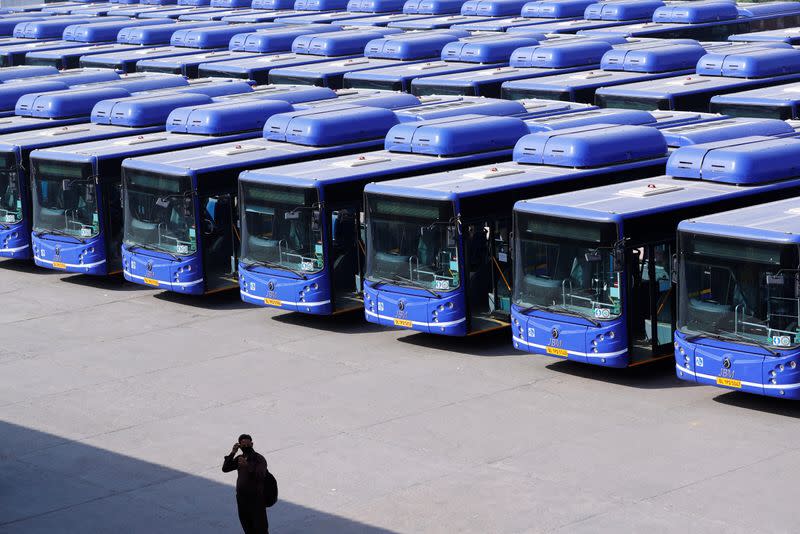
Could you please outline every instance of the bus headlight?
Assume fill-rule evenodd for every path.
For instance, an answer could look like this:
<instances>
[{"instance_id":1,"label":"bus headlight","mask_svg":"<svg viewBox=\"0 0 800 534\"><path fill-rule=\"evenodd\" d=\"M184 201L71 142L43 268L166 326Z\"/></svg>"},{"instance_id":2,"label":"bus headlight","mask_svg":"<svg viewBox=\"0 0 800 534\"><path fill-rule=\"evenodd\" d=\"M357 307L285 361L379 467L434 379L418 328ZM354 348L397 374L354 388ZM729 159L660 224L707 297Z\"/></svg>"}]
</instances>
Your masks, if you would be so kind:
<instances>
[{"instance_id":1,"label":"bus headlight","mask_svg":"<svg viewBox=\"0 0 800 534\"><path fill-rule=\"evenodd\" d=\"M614 339L615 337L615 333L613 331L609 331L607 335L609 339Z\"/></svg>"},{"instance_id":2,"label":"bus headlight","mask_svg":"<svg viewBox=\"0 0 800 534\"><path fill-rule=\"evenodd\" d=\"M791 369L795 369L796 367L796 363L795 361L791 361L789 362L789 366Z\"/></svg>"},{"instance_id":3,"label":"bus headlight","mask_svg":"<svg viewBox=\"0 0 800 534\"><path fill-rule=\"evenodd\" d=\"M685 355L685 351L683 347L681 347L679 348L679 352L681 355Z\"/></svg>"}]
</instances>

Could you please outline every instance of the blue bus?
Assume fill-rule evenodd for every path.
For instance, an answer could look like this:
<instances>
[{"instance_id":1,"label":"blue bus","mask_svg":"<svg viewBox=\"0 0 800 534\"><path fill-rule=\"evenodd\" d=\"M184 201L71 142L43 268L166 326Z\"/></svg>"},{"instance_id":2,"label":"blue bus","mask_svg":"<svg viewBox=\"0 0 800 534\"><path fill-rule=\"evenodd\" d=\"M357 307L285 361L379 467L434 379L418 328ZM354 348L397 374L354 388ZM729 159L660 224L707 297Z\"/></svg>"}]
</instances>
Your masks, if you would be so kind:
<instances>
[{"instance_id":1,"label":"blue bus","mask_svg":"<svg viewBox=\"0 0 800 534\"><path fill-rule=\"evenodd\" d=\"M318 33L325 33L342 30L339 26L325 25L304 25L302 26L290 26L264 29L254 32L248 32L235 35L229 42L228 49L234 51L265 53L281 52L290 50L295 39L300 36Z\"/></svg>"},{"instance_id":2,"label":"blue bus","mask_svg":"<svg viewBox=\"0 0 800 534\"><path fill-rule=\"evenodd\" d=\"M538 0L525 3L519 13L515 13L513 17L492 18L456 24L452 27L473 31L488 31L503 32L518 28L526 28L530 26L547 25L557 22L578 20L584 13L587 8L593 4L595 0Z\"/></svg>"},{"instance_id":3,"label":"blue bus","mask_svg":"<svg viewBox=\"0 0 800 534\"><path fill-rule=\"evenodd\" d=\"M80 85L106 82L120 79L120 75L112 71L96 69L76 69L58 74L12 80L0 84L0 114L5 115L13 111L19 98L26 94L60 90ZM0 70L0 74L18 68L13 67Z\"/></svg>"},{"instance_id":4,"label":"blue bus","mask_svg":"<svg viewBox=\"0 0 800 534\"><path fill-rule=\"evenodd\" d=\"M511 209L515 200L529 196L629 180L663 172L668 146L659 130L646 126L615 126L598 124L526 135L514 146L514 161L367 185L365 189L366 223L366 267L364 287L365 313L368 322L450 336L463 336L509 326L512 275L509 246L512 226Z\"/></svg>"},{"instance_id":5,"label":"blue bus","mask_svg":"<svg viewBox=\"0 0 800 534\"><path fill-rule=\"evenodd\" d=\"M462 37L467 37L469 33L456 30L433 30L424 32L400 33L368 41L363 49L363 56L332 60L296 66L276 68L269 71L269 83L291 83L315 85L337 89L342 88L345 74L378 68L410 64L424 62L432 58L439 58L446 47L455 44Z\"/></svg>"},{"instance_id":6,"label":"blue bus","mask_svg":"<svg viewBox=\"0 0 800 534\"><path fill-rule=\"evenodd\" d=\"M136 118L148 118L152 110L161 126L166 122L167 132L140 135L34 150L31 154L32 212L32 251L37 265L70 272L105 276L121 270L122 209L120 197L122 161L128 158L203 146L203 154L213 153L212 145L227 146L226 142L250 139L260 131L269 116L291 110L291 105L284 101L265 99L211 104L210 109L199 106L174 105L177 94L155 99L118 103L111 109L99 105L92 114L104 113L109 123L127 123ZM387 107L397 102L407 103L411 95L382 95L377 98L363 100L382 101ZM164 113L171 110L170 116L165 119ZM194 118L202 115L201 121Z\"/></svg>"},{"instance_id":7,"label":"blue bus","mask_svg":"<svg viewBox=\"0 0 800 534\"><path fill-rule=\"evenodd\" d=\"M48 14L43 13L39 14L27 14L24 16L12 16L0 18L0 36L6 37L9 36L13 36L15 27L19 24L44 20L48 19ZM57 36L52 38L57 38Z\"/></svg>"},{"instance_id":8,"label":"blue bus","mask_svg":"<svg viewBox=\"0 0 800 534\"><path fill-rule=\"evenodd\" d=\"M406 31L441 29L449 28L456 24L474 22L480 22L497 18L501 18L518 15L525 4L526 0L468 0L462 4L459 14L448 14L422 19L399 21L390 23L389 27L396 27Z\"/></svg>"},{"instance_id":9,"label":"blue bus","mask_svg":"<svg viewBox=\"0 0 800 534\"><path fill-rule=\"evenodd\" d=\"M271 117L265 126L263 138L216 146L213 151L192 149L127 160L124 164L124 188L127 194L125 236L122 252L125 279L141 284L189 294L200 294L239 287L236 275L239 235L236 229L237 180L240 173L248 169L315 159L320 157L356 153L380 147L388 131L400 122L417 122L426 118L459 115L472 111L487 113L516 113L521 109L513 103L500 101L458 101L453 106L424 104L393 112L382 108L335 104ZM188 226L203 228L205 238L188 240L185 225L163 228L162 219L166 214L154 206L153 202L179 183L181 188L176 193L182 196L201 190L217 190L217 198L203 199L204 205ZM131 176L140 176L154 185L134 198L130 196L132 188ZM208 225L203 221L213 216L225 217ZM220 201L227 208L220 212Z\"/></svg>"},{"instance_id":10,"label":"blue bus","mask_svg":"<svg viewBox=\"0 0 800 534\"><path fill-rule=\"evenodd\" d=\"M14 225L7 220L0 234L0 241L6 243L4 250L0 250L0 257L11 257L21 259L31 259L30 243L32 212L32 201L30 189L29 161L31 152L35 150L95 141L149 134L163 130L168 113L177 106L188 104L186 99L173 100L163 108L160 116L152 114L135 121L124 122L107 120L107 112L99 113L92 118L92 122L0 135L0 159L4 163L0 173L5 177L4 191L12 191L16 194L4 197L6 201L5 210L16 206L17 212ZM327 89L288 86L283 88L261 88L242 95L242 99L251 97L281 100L293 103L330 98L336 98L336 94ZM237 101L236 95L226 97L218 97L216 101ZM135 107L129 109L136 111Z\"/></svg>"},{"instance_id":11,"label":"blue bus","mask_svg":"<svg viewBox=\"0 0 800 534\"><path fill-rule=\"evenodd\" d=\"M573 19L561 20L538 24L536 30L546 33L566 33L573 34L583 30L611 27L649 21L657 8L666 4L660 0L611 0L593 3L586 8L583 14L584 19ZM511 33L524 30L526 26L515 26L505 30Z\"/></svg>"},{"instance_id":12,"label":"blue bus","mask_svg":"<svg viewBox=\"0 0 800 534\"><path fill-rule=\"evenodd\" d=\"M367 88L410 92L412 80L438 75L483 70L488 66L497 67L507 66L510 58L516 48L537 45L544 35L529 36L498 34L479 34L446 44L442 50L441 60L419 63L388 66L345 74L343 80L344 87L355 88Z\"/></svg>"},{"instance_id":13,"label":"blue bus","mask_svg":"<svg viewBox=\"0 0 800 534\"><path fill-rule=\"evenodd\" d=\"M69 26L77 24L89 24L100 20L93 17L59 16L25 22L19 22L15 27L13 31L13 36L19 38L35 39L39 40L46 39L61 39L64 31ZM102 22L117 22L131 20L125 17L103 17Z\"/></svg>"},{"instance_id":14,"label":"blue bus","mask_svg":"<svg viewBox=\"0 0 800 534\"><path fill-rule=\"evenodd\" d=\"M208 13L184 14L180 16L178 20L222 20L228 23L245 23L272 22L279 16L301 15L316 11L325 11L335 9L344 9L347 0L323 0L312 5L308 2L289 0L254 0L249 8L232 9Z\"/></svg>"},{"instance_id":15,"label":"blue bus","mask_svg":"<svg viewBox=\"0 0 800 534\"><path fill-rule=\"evenodd\" d=\"M756 46L733 47L729 50L706 54L697 63L696 74L643 81L596 89L595 101L599 106L638 109L669 109L699 111L707 111L712 96L776 85L800 79L800 51L780 43L768 43L766 48ZM789 48L772 48L768 46L782 46Z\"/></svg>"},{"instance_id":16,"label":"blue bus","mask_svg":"<svg viewBox=\"0 0 800 534\"><path fill-rule=\"evenodd\" d=\"M787 199L689 219L679 222L677 236L677 318L674 349L677 375L682 380L763 395L792 399L800 399L800 381L797 368L800 337L798 330L800 308L798 290L800 286L798 248L798 197ZM797 161L800 155L796 142L769 156L780 159L762 159L764 167L752 167L757 171L771 172L775 161ZM784 165L781 174L796 183L797 178L786 174Z\"/></svg>"},{"instance_id":17,"label":"blue bus","mask_svg":"<svg viewBox=\"0 0 800 534\"><path fill-rule=\"evenodd\" d=\"M7 117L0 124L0 135L20 131L68 125L88 121L94 105L103 100L128 97L143 92L173 88L179 91L201 90L202 85L207 85L209 81L199 84L190 84L185 78L172 75L157 75L149 74L136 74L108 82L80 85L67 89L37 93L27 93L19 98L16 103L14 116Z\"/></svg>"},{"instance_id":18,"label":"blue bus","mask_svg":"<svg viewBox=\"0 0 800 534\"><path fill-rule=\"evenodd\" d=\"M398 203L392 213L367 213L367 251L365 293L367 319L372 322L444 335L461 336L508 326L512 291L511 255L512 205L520 198L577 190L601 184L619 183L663 172L667 148L741 135L743 130L787 133L792 128L781 121L750 119L728 119L680 112L656 113L650 126L610 126L602 121L638 123L637 117L621 115L597 119L590 110L575 114L573 122L568 114L559 126L555 117L529 121L529 129L538 132L522 138L514 149L514 162L483 166L367 185L365 191L367 204L383 199ZM437 230L428 238L435 242L407 240L411 233L398 232L398 224L407 222L412 229L415 224L433 228L444 227L456 232L455 240L445 250L461 259L449 265L429 253L444 245L444 230ZM417 219L405 219L397 212L401 204L420 211ZM421 269L416 264L424 252L426 266ZM536 128L536 122L552 128Z\"/></svg>"},{"instance_id":19,"label":"blue bus","mask_svg":"<svg viewBox=\"0 0 800 534\"><path fill-rule=\"evenodd\" d=\"M787 83L789 84L774 85L766 87L722 95L712 96L709 108L712 112L735 116L773 118L784 120L800 118L800 82Z\"/></svg>"},{"instance_id":20,"label":"blue bus","mask_svg":"<svg viewBox=\"0 0 800 534\"><path fill-rule=\"evenodd\" d=\"M186 2L178 0L177 5L166 5L162 6L142 12L135 16L142 18L152 18L167 17L177 19L181 17L197 14L212 14L222 16L236 9L250 8L251 0L215 0L199 2L194 1Z\"/></svg>"},{"instance_id":21,"label":"blue bus","mask_svg":"<svg viewBox=\"0 0 800 534\"><path fill-rule=\"evenodd\" d=\"M403 13L409 15L434 15L459 14L466 0L406 0L403 9Z\"/></svg>"},{"instance_id":22,"label":"blue bus","mask_svg":"<svg viewBox=\"0 0 800 534\"><path fill-rule=\"evenodd\" d=\"M349 0L346 11L336 11L307 14L299 16L295 15L277 17L274 21L293 25L322 24L341 23L345 24L350 19L359 19L369 15L393 13L400 13L403 5L403 0Z\"/></svg>"},{"instance_id":23,"label":"blue bus","mask_svg":"<svg viewBox=\"0 0 800 534\"><path fill-rule=\"evenodd\" d=\"M396 126L386 136L384 150L248 171L240 175L240 225L242 237L239 273L241 299L252 304L320 315L334 314L363 307L364 237L360 231L363 220L363 191L365 184L467 167L491 161L502 161L510 158L514 144L542 120L552 117L572 117L591 112L558 103L542 101L533 119L528 113L524 122L520 118L467 115ZM295 224L309 225L309 219L295 221L282 214L289 210L313 210L318 203L321 223L317 234L305 233L306 242L297 239ZM652 123L653 119L648 112L603 110L594 109L598 114L582 121ZM302 203L290 204L276 195L294 195Z\"/></svg>"},{"instance_id":24,"label":"blue bus","mask_svg":"<svg viewBox=\"0 0 800 534\"><path fill-rule=\"evenodd\" d=\"M583 102L594 102L596 90L600 88L694 73L697 62L707 52L698 42L689 40L645 39L618 45L601 57L600 68L576 73L557 74L543 78L521 79L504 82L502 86L502 97L510 99L539 98Z\"/></svg>"},{"instance_id":25,"label":"blue bus","mask_svg":"<svg viewBox=\"0 0 800 534\"><path fill-rule=\"evenodd\" d=\"M595 37L613 35L631 37L688 38L700 41L724 41L733 34L771 30L786 27L800 26L800 5L795 2L783 2L753 3L738 6L732 2L721 2L717 0L668 3L655 11L652 22L581 31L577 34Z\"/></svg>"},{"instance_id":26,"label":"blue bus","mask_svg":"<svg viewBox=\"0 0 800 534\"><path fill-rule=\"evenodd\" d=\"M374 28L301 35L292 42L291 52L268 54L251 54L236 51L230 59L201 65L199 71L202 76L220 76L228 78L252 79L257 83L268 83L273 70L303 65L327 62L336 57L338 61L358 58L362 56L366 43L400 31L376 27Z\"/></svg>"},{"instance_id":27,"label":"blue bus","mask_svg":"<svg viewBox=\"0 0 800 534\"><path fill-rule=\"evenodd\" d=\"M545 41L541 44L517 48L512 54L508 66L491 67L479 70L413 79L411 86L411 93L417 95L446 94L457 94L500 98L502 86L514 80L529 80L537 78L547 78L599 67L604 54L612 49L612 45L604 41L588 39L577 39L572 41L549 43Z\"/></svg>"},{"instance_id":28,"label":"blue bus","mask_svg":"<svg viewBox=\"0 0 800 534\"><path fill-rule=\"evenodd\" d=\"M527 352L608 367L627 367L673 357L673 332L675 324L675 295L672 282L672 257L678 223L684 219L776 199L796 196L800 190L800 179L794 166L784 164L800 156L800 140L754 136L679 148L670 155L665 176L517 202L514 209L515 278L512 327L514 346ZM724 268L708 277L703 266L715 263L709 247L691 259L690 281L704 290L709 279L720 283L713 294L691 294L692 303L698 311L684 314L685 321L697 328L717 328L726 329L731 326L732 311L738 295ZM741 251L744 256L735 258L740 263L756 250L722 245L716 250ZM755 279L746 291L757 291L760 281ZM692 351L705 353L724 352L705 348Z\"/></svg>"}]
</instances>

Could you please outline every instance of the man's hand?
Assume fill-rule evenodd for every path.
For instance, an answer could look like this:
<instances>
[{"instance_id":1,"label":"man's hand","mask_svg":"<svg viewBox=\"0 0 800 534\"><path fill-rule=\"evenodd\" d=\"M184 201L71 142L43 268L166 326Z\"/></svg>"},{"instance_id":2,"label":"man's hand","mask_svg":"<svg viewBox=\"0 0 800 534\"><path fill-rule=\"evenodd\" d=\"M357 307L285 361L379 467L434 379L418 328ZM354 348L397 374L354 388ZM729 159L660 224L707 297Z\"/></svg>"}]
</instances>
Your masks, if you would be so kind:
<instances>
[{"instance_id":1,"label":"man's hand","mask_svg":"<svg viewBox=\"0 0 800 534\"><path fill-rule=\"evenodd\" d=\"M238 451L240 446L239 445L238 443L235 443L232 448L231 455L235 455Z\"/></svg>"}]
</instances>

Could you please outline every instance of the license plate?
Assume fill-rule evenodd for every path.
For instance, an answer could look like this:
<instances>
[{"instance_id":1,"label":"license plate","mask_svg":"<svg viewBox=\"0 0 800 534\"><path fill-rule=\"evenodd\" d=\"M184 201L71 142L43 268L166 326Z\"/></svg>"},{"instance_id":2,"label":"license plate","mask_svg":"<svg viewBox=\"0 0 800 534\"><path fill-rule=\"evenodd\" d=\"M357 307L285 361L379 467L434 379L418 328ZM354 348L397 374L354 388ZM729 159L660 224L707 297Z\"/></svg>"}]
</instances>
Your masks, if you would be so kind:
<instances>
[{"instance_id":1,"label":"license plate","mask_svg":"<svg viewBox=\"0 0 800 534\"><path fill-rule=\"evenodd\" d=\"M394 319L394 325L407 328L411 328L412 326L412 321L408 320L400 319Z\"/></svg>"},{"instance_id":2,"label":"license plate","mask_svg":"<svg viewBox=\"0 0 800 534\"><path fill-rule=\"evenodd\" d=\"M546 349L546 353L548 354L555 355L561 357L566 357L569 355L568 354L567 350L553 347L547 345Z\"/></svg>"},{"instance_id":3,"label":"license plate","mask_svg":"<svg viewBox=\"0 0 800 534\"><path fill-rule=\"evenodd\" d=\"M159 281L155 279L145 277L143 280L146 285L155 286L155 287L159 286Z\"/></svg>"},{"instance_id":4,"label":"license plate","mask_svg":"<svg viewBox=\"0 0 800 534\"><path fill-rule=\"evenodd\" d=\"M54 268L59 269L66 269L66 264L62 262L53 262L52 265Z\"/></svg>"},{"instance_id":5,"label":"license plate","mask_svg":"<svg viewBox=\"0 0 800 534\"><path fill-rule=\"evenodd\" d=\"M277 299L265 298L264 300L265 304L280 307L281 305L281 301Z\"/></svg>"},{"instance_id":6,"label":"license plate","mask_svg":"<svg viewBox=\"0 0 800 534\"><path fill-rule=\"evenodd\" d=\"M742 386L741 381L722 377L716 377L716 383L723 386L735 388L741 388Z\"/></svg>"}]
</instances>

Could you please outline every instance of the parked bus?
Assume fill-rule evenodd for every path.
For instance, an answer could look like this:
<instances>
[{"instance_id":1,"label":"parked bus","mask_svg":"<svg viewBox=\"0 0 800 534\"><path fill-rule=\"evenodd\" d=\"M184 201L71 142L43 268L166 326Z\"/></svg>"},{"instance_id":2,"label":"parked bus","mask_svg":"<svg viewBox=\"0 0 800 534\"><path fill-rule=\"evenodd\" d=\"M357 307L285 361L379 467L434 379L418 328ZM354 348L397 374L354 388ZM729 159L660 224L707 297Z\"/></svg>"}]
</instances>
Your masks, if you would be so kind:
<instances>
[{"instance_id":1,"label":"parked bus","mask_svg":"<svg viewBox=\"0 0 800 534\"><path fill-rule=\"evenodd\" d=\"M371 184L365 187L367 210L367 250L365 292L365 312L368 322L451 336L462 336L509 326L513 285L510 234L512 227L511 211L516 199L582 189L598 185L629 181L663 172L668 145L690 144L692 139L725 138L729 135L741 135L739 128L717 117L708 117L712 120L704 127L700 124L685 124L662 130L648 126L614 126L598 124L534 133L522 138L516 145L512 162ZM784 132L792 129L779 121L767 121L780 124ZM448 256L455 258L452 264L442 260ZM694 116L695 121L704 121L704 116ZM415 227L420 238L412 237ZM679 118L663 117L669 122Z\"/></svg>"},{"instance_id":2,"label":"parked bus","mask_svg":"<svg viewBox=\"0 0 800 534\"><path fill-rule=\"evenodd\" d=\"M706 51L698 42L690 40L646 39L633 39L632 42L617 45L604 54L600 62L600 68L574 73L555 74L551 76L507 81L502 84L502 96L509 99L538 98L593 103L595 99L595 91L600 88L694 73L697 63Z\"/></svg>"},{"instance_id":3,"label":"parked bus","mask_svg":"<svg viewBox=\"0 0 800 534\"><path fill-rule=\"evenodd\" d=\"M364 216L363 189L366 184L508 160L517 141L548 118L572 119L572 125L597 123L650 124L656 122L648 112L627 110L603 110L595 108L565 107L559 103L542 101L535 118L481 117L470 115L396 126L386 136L384 150L247 171L240 175L240 224L242 240L239 268L240 292L243 301L258 305L320 315L336 314L363 306L364 240L361 230ZM305 240L297 240L295 227L298 223L307 227L309 222L285 217L284 213L296 209L306 218L315 210L320 211L318 233L305 233ZM287 204L283 195L303 200L298 204Z\"/></svg>"},{"instance_id":4,"label":"parked bus","mask_svg":"<svg viewBox=\"0 0 800 534\"><path fill-rule=\"evenodd\" d=\"M363 56L345 59L338 59L289 67L281 67L270 70L269 79L271 83L293 83L314 85L338 89L343 87L343 79L346 74L375 69L396 66L402 67L426 62L432 59L438 59L451 46L463 46L458 37L468 38L469 33L456 30L433 30L426 32L414 32L391 35L383 38L370 40L363 49ZM531 38L526 42L537 42Z\"/></svg>"},{"instance_id":5,"label":"parked bus","mask_svg":"<svg viewBox=\"0 0 800 534\"><path fill-rule=\"evenodd\" d=\"M758 4L750 3L739 6L732 2L721 2L716 0L669 3L655 11L652 22L598 29L578 31L579 35L598 37L612 35L629 37L680 38L695 39L699 41L724 41L733 34L771 30L787 27L800 26L800 5L795 2L771 2Z\"/></svg>"},{"instance_id":6,"label":"parked bus","mask_svg":"<svg viewBox=\"0 0 800 534\"><path fill-rule=\"evenodd\" d=\"M487 20L457 23L452 27L473 31L484 31L505 32L513 29L526 28L531 26L548 25L558 22L577 21L594 2L594 0L541 0L526 3L518 13L511 17L492 18Z\"/></svg>"},{"instance_id":7,"label":"parked bus","mask_svg":"<svg viewBox=\"0 0 800 534\"><path fill-rule=\"evenodd\" d=\"M266 83L275 69L296 67L303 65L363 59L364 48L371 41L392 34L399 34L399 31L385 28L362 29L302 35L296 37L291 46L291 52L268 54L250 54L243 52L236 52L224 61L200 65L200 73L204 76L217 76L252 79L259 83ZM298 83L285 81L269 83Z\"/></svg>"},{"instance_id":8,"label":"parked bus","mask_svg":"<svg viewBox=\"0 0 800 534\"><path fill-rule=\"evenodd\" d=\"M404 91L410 92L412 80L431 76L484 70L488 67L497 68L507 66L512 55L517 48L536 45L540 40L544 40L544 35L519 35L512 36L505 34L481 34L464 38L448 44L442 49L441 60L405 65L395 65L344 74L344 87L355 88L365 88Z\"/></svg>"},{"instance_id":9,"label":"parked bus","mask_svg":"<svg viewBox=\"0 0 800 534\"><path fill-rule=\"evenodd\" d=\"M388 131L400 122L415 124L429 117L439 117L471 113L507 115L525 111L523 107L504 101L485 101L476 99L470 102L460 100L449 104L424 104L394 112L384 109L347 105L335 105L273 116L267 121L262 138L216 146L213 150L187 150L127 160L123 165L126 221L122 251L125 278L130 281L176 292L199 294L239 287L236 275L239 246L239 234L235 227L239 175L244 170L301 161L311 161L321 157L357 153L381 147ZM164 225L162 218L169 215L153 203L176 187L175 196L200 199L199 208L178 226ZM189 228L202 228L202 236L188 234Z\"/></svg>"},{"instance_id":10,"label":"parked bus","mask_svg":"<svg viewBox=\"0 0 800 534\"><path fill-rule=\"evenodd\" d=\"M800 380L797 368L800 339L800 296L799 251L798 200L794 198L683 220L678 226L677 325L674 350L677 376L682 380L769 396L792 399L800 399ZM773 180L771 173L777 166L781 176L787 176L785 163L800 158L797 144L793 143L761 160L762 166L753 167L753 171Z\"/></svg>"},{"instance_id":11,"label":"parked bus","mask_svg":"<svg viewBox=\"0 0 800 534\"><path fill-rule=\"evenodd\" d=\"M540 10L538 6L541 2L527 2L523 0L469 0L462 5L459 15L446 15L422 19L392 22L389 26L399 28L406 31L441 29L450 28L458 24L477 23L492 21L508 21L509 17L519 17L527 4L532 4L523 16L530 23L529 17L537 17ZM548 1L547 5L555 4Z\"/></svg>"},{"instance_id":12,"label":"parked bus","mask_svg":"<svg viewBox=\"0 0 800 534\"><path fill-rule=\"evenodd\" d=\"M416 95L449 94L459 94L473 96L501 97L501 86L512 80L546 78L565 73L572 73L599 67L604 54L612 49L612 45L604 41L584 39L575 40L550 44L546 40L540 44L518 48L512 53L508 66L485 68L480 70L440 75L414 79L411 84L411 92Z\"/></svg>"},{"instance_id":13,"label":"parked bus","mask_svg":"<svg viewBox=\"0 0 800 534\"><path fill-rule=\"evenodd\" d=\"M515 347L528 352L602 366L625 367L673 357L673 333L675 322L675 295L672 282L672 260L678 223L683 219L771 200L796 196L800 190L796 169L785 161L794 161L800 152L800 140L755 136L679 148L671 154L665 175L614 186L607 186L518 202L514 209L515 278L512 328ZM700 295L692 295L710 312L703 316L707 321L714 317L714 302L704 304ZM705 280L698 265L696 281Z\"/></svg>"},{"instance_id":14,"label":"parked bus","mask_svg":"<svg viewBox=\"0 0 800 534\"><path fill-rule=\"evenodd\" d=\"M175 105L166 121L167 132L139 135L35 150L30 155L33 188L32 245L35 262L42 267L86 274L107 275L121 270L120 246L122 241L123 217L120 195L122 161L128 158L201 146L205 154L213 153L212 145L224 147L226 142L249 139L258 133L271 115L288 111L292 105L278 100L246 101L215 103L175 110ZM159 123L164 124L163 114L170 101L180 94L149 100L144 107L142 100L117 104L112 109L95 109L94 115L101 111L107 114L109 121L126 123L133 118L147 115L145 106L159 113ZM367 100L374 105L383 104L391 107L408 104L410 95L381 95ZM141 108L134 113L124 108L137 106ZM198 123L193 118L203 114L204 120Z\"/></svg>"},{"instance_id":15,"label":"parked bus","mask_svg":"<svg viewBox=\"0 0 800 534\"><path fill-rule=\"evenodd\" d=\"M773 30L730 35L728 40L732 42L756 43L771 42L781 42L793 45L800 45L800 28L796 27L790 27Z\"/></svg>"},{"instance_id":16,"label":"parked bus","mask_svg":"<svg viewBox=\"0 0 800 534\"><path fill-rule=\"evenodd\" d=\"M548 33L567 33L572 34L585 30L625 25L650 21L655 10L665 4L660 0L612 0L593 3L586 8L583 14L584 19L561 20L538 24L536 30ZM520 31L519 27L511 27L506 30L511 33Z\"/></svg>"},{"instance_id":17,"label":"parked bus","mask_svg":"<svg viewBox=\"0 0 800 534\"><path fill-rule=\"evenodd\" d=\"M91 118L92 122L13 133L0 136L0 158L3 164L0 170L6 181L5 186L15 194L6 197L8 203L16 206L17 212L13 225L9 221L0 232L0 240L7 244L0 252L0 256L21 259L31 259L32 202L30 186L30 153L35 150L95 141L150 134L163 130L169 113L178 106L190 104L185 98L171 99L161 110L160 114L154 114L152 108L147 115L139 114L139 119L130 123L118 120L108 121L108 112L97 113ZM293 104L306 101L336 98L336 94L327 89L290 86L281 88L260 88L254 92L243 93L242 97L284 100ZM236 95L217 97L218 101L224 99L236 102ZM104 102L103 106L107 109L112 102ZM127 109L137 112L134 106Z\"/></svg>"},{"instance_id":18,"label":"parked bus","mask_svg":"<svg viewBox=\"0 0 800 534\"><path fill-rule=\"evenodd\" d=\"M60 73L54 70L57 74L50 74L39 77L32 77L9 80L0 84L0 115L6 116L12 114L19 98L29 93L38 93L61 90L77 86L82 86L119 80L120 76L112 71L96 69L77 69ZM0 70L0 77L4 74L18 75L18 73L8 72L20 67L13 67ZM33 67L35 68L52 69L52 67Z\"/></svg>"},{"instance_id":19,"label":"parked bus","mask_svg":"<svg viewBox=\"0 0 800 534\"><path fill-rule=\"evenodd\" d=\"M735 47L731 50L706 54L698 61L695 75L681 76L644 81L597 89L595 102L600 106L636 109L671 109L693 111L708 111L712 96L777 85L800 79L800 51L792 48L762 48L758 45L752 48L745 45L746 50ZM767 46L790 46L780 43L772 43Z\"/></svg>"}]
</instances>

